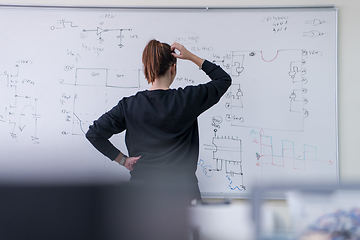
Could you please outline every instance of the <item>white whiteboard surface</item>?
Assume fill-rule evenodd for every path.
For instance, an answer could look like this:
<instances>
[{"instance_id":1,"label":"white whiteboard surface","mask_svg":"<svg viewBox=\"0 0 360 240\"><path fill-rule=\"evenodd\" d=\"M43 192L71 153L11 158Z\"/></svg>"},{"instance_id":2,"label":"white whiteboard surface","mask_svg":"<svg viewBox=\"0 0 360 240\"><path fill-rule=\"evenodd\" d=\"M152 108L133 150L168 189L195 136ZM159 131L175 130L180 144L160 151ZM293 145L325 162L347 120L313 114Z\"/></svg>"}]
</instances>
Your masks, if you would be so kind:
<instances>
[{"instance_id":1,"label":"white whiteboard surface","mask_svg":"<svg viewBox=\"0 0 360 240\"><path fill-rule=\"evenodd\" d=\"M333 8L238 9L159 9L53 8L1 7L0 12L0 124L1 148L0 173L3 178L20 179L79 179L84 181L107 178L122 180L130 178L127 170L110 161L95 150L84 137L89 125L122 98L148 88L142 72L141 53L147 42L153 38L170 44L175 41L182 43L191 51L200 56L221 65L232 77L233 83L219 103L199 117L200 135L200 153L197 173L200 188L204 196L236 196L250 193L252 185L272 182L303 183L338 183L337 116L337 11ZM207 76L192 63L179 60L177 76L172 88L208 82ZM121 151L126 152L123 133L110 139Z\"/></svg>"}]
</instances>

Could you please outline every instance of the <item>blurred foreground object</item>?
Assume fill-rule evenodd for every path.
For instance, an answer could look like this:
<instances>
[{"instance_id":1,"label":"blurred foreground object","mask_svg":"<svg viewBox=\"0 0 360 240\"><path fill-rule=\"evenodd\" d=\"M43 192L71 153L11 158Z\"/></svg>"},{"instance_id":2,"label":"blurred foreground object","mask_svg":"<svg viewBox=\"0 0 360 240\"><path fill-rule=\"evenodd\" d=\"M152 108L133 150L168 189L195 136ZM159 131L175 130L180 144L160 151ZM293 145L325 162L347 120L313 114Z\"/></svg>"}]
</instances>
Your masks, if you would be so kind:
<instances>
[{"instance_id":1,"label":"blurred foreground object","mask_svg":"<svg viewBox=\"0 0 360 240\"><path fill-rule=\"evenodd\" d=\"M187 223L186 207L180 191L174 192L170 188L164 187L139 185L130 183L123 183L119 184L79 185L22 185L18 184L8 185L0 185L0 239L5 240L23 239L32 240L66 240L101 240L124 239L134 240L147 239L186 239Z\"/></svg>"}]
</instances>

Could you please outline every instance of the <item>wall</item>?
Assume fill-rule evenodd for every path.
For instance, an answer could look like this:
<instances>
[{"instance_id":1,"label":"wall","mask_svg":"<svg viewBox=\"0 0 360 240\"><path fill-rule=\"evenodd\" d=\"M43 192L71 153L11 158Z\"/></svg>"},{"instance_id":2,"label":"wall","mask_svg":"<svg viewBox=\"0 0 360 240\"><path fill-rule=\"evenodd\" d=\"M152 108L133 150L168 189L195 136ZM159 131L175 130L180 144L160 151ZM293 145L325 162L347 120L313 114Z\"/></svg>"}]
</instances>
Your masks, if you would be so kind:
<instances>
[{"instance_id":1,"label":"wall","mask_svg":"<svg viewBox=\"0 0 360 240\"><path fill-rule=\"evenodd\" d=\"M360 145L360 138L356 138L360 135L360 125L356 123L360 113L360 108L357 106L360 101L356 98L360 88L360 82L357 75L356 69L359 65L360 45L360 31L357 30L360 23L360 15L358 14L360 9L360 1L356 0L334 0L330 1L322 0L243 0L225 0L221 1L213 0L184 0L180 1L168 0L152 0L151 2L147 0L125 0L121 1L109 0L100 1L96 0L31 0L0 0L0 4L31 5L47 5L90 6L170 6L168 7L187 6L231 7L262 6L288 6L335 5L338 9L338 111L339 133L339 155L340 181L344 183L353 182L360 182L360 174L357 173L360 166L357 151Z\"/></svg>"}]
</instances>

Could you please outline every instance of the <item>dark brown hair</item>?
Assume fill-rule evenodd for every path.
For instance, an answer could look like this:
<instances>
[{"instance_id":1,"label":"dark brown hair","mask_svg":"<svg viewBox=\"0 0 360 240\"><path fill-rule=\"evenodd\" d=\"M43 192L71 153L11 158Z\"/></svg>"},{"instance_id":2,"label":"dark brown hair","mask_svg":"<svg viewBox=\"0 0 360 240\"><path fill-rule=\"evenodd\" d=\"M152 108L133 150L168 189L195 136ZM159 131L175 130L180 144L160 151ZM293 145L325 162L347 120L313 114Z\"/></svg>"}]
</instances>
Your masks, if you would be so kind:
<instances>
[{"instance_id":1,"label":"dark brown hair","mask_svg":"<svg viewBox=\"0 0 360 240\"><path fill-rule=\"evenodd\" d=\"M144 67L144 74L149 84L155 82L155 78L164 75L172 65L176 63L176 58L172 54L171 48L169 44L160 42L154 39L148 43L143 52L142 60Z\"/></svg>"}]
</instances>

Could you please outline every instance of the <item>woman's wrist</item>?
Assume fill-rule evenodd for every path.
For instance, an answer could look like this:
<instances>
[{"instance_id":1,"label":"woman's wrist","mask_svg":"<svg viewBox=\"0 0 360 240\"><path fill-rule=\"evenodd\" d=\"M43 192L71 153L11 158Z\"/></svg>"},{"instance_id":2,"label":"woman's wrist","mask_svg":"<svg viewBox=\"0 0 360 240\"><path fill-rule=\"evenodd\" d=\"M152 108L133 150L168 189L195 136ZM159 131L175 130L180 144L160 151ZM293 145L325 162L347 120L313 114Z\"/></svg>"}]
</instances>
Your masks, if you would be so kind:
<instances>
[{"instance_id":1,"label":"woman's wrist","mask_svg":"<svg viewBox=\"0 0 360 240\"><path fill-rule=\"evenodd\" d=\"M127 156L123 154L123 155L119 163L119 164L124 166L125 162L127 158Z\"/></svg>"},{"instance_id":2,"label":"woman's wrist","mask_svg":"<svg viewBox=\"0 0 360 240\"><path fill-rule=\"evenodd\" d=\"M124 154L120 152L116 159L113 161L115 161L121 165L125 166L124 165L126 161L126 157L127 158L129 157Z\"/></svg>"}]
</instances>

